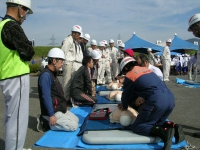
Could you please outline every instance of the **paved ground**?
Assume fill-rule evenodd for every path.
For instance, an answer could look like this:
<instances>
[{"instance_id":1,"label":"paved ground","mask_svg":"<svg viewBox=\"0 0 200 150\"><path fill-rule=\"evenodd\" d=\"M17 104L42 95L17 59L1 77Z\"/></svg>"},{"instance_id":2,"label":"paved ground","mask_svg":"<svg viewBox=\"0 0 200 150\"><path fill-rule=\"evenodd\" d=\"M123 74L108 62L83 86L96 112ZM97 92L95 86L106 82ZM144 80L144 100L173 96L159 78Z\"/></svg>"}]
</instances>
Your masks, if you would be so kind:
<instances>
[{"instance_id":1,"label":"paved ground","mask_svg":"<svg viewBox=\"0 0 200 150\"><path fill-rule=\"evenodd\" d=\"M187 141L198 149L200 150L200 139L192 137L192 133L199 131L200 133L200 116L199 118L200 110L200 88L196 89L192 88L187 88L181 85L177 85L175 81L177 77L181 76L170 76L170 81L166 83L167 85L175 95L175 99L176 105L174 110L170 116L169 119L170 120L183 125L184 131L186 137L186 141ZM39 112L40 112L40 108L39 103L37 91L37 81L38 77L36 76L31 76L31 81L30 86L31 84L30 95L30 105L29 118L29 122L26 140L24 148L30 148L38 150L47 149L43 148L36 148L32 147L33 145L43 134L36 131L36 122L37 124L36 117ZM4 133L5 135L3 122L4 110L4 104L3 95L1 91L0 92L0 130L0 150L4 150ZM182 76L180 77L186 80L186 76Z\"/></svg>"}]
</instances>

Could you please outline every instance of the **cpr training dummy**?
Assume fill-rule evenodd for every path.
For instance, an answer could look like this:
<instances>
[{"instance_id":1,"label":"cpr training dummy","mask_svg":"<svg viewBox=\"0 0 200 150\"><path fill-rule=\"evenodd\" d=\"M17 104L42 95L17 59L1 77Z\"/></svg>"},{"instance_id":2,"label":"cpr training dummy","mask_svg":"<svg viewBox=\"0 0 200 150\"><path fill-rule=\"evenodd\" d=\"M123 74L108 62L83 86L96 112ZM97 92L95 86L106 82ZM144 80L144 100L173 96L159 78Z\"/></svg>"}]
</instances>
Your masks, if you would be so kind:
<instances>
[{"instance_id":1,"label":"cpr training dummy","mask_svg":"<svg viewBox=\"0 0 200 150\"><path fill-rule=\"evenodd\" d=\"M118 80L115 81L117 82L111 82L107 87L107 89L112 90L121 90L121 89L123 85L124 80L124 76L118 77Z\"/></svg>"},{"instance_id":2,"label":"cpr training dummy","mask_svg":"<svg viewBox=\"0 0 200 150\"><path fill-rule=\"evenodd\" d=\"M116 107L109 116L110 122L113 123L119 123L123 126L125 126L125 127L130 125L133 124L133 123L135 120L138 114L138 112L132 108L131 107L127 107L129 108L125 111L122 110L117 107Z\"/></svg>"},{"instance_id":3,"label":"cpr training dummy","mask_svg":"<svg viewBox=\"0 0 200 150\"><path fill-rule=\"evenodd\" d=\"M112 91L108 94L107 99L112 100L121 101L122 92L124 91Z\"/></svg>"}]
</instances>

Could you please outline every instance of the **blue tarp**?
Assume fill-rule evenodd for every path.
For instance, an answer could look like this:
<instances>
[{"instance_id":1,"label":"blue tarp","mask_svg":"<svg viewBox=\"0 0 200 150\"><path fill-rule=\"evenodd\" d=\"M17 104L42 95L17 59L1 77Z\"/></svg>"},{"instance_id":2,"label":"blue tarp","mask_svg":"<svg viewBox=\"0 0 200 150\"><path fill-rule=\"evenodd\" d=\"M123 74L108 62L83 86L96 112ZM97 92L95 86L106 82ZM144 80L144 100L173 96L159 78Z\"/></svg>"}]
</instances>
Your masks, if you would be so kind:
<instances>
[{"instance_id":1,"label":"blue tarp","mask_svg":"<svg viewBox=\"0 0 200 150\"><path fill-rule=\"evenodd\" d=\"M87 144L82 141L82 136L77 136L80 130L80 128L76 129L78 130L72 132L58 131L54 131L50 130L45 133L34 145L34 147L54 148L67 149L98 149L96 150L103 149L114 149L118 150L127 149L133 150L131 149L160 149L162 148L164 144L163 142L147 144L116 144L108 145L110 144L100 145L93 145ZM90 113L92 108L90 107L79 107L77 108L71 108L70 111L76 115L78 116L81 121L81 124L79 124L79 128L83 122L83 118L85 118ZM172 142L171 150L172 149L179 149L184 147L188 145L185 140L182 142L178 144L176 144L174 143L175 139L173 137Z\"/></svg>"},{"instance_id":2,"label":"blue tarp","mask_svg":"<svg viewBox=\"0 0 200 150\"><path fill-rule=\"evenodd\" d=\"M147 54L147 48L151 48L153 53L162 51L163 49L163 47L152 43L140 38L137 36L135 35L137 34L133 34L133 35L129 40L125 42L125 49L130 48L134 50L134 52L144 53Z\"/></svg>"},{"instance_id":3,"label":"blue tarp","mask_svg":"<svg viewBox=\"0 0 200 150\"><path fill-rule=\"evenodd\" d=\"M186 83L184 79L178 78L176 78L176 82L177 84L181 84L185 86L185 87L194 88L200 88L200 84L192 84Z\"/></svg>"},{"instance_id":4,"label":"blue tarp","mask_svg":"<svg viewBox=\"0 0 200 150\"><path fill-rule=\"evenodd\" d=\"M198 50L198 45L193 44L184 40L183 40L176 35L175 35L173 39L170 47L170 51L178 52L183 53L185 53L184 51L186 50L184 49L193 50Z\"/></svg>"}]
</instances>

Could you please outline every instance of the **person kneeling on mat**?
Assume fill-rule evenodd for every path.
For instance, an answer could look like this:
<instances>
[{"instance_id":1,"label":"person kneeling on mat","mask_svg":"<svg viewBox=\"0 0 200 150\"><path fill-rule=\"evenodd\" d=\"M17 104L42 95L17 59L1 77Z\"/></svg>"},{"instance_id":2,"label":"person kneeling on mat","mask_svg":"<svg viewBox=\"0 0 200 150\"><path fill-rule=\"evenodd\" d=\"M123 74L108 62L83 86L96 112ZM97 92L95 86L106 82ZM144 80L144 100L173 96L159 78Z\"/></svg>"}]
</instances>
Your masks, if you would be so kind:
<instances>
[{"instance_id":1,"label":"person kneeling on mat","mask_svg":"<svg viewBox=\"0 0 200 150\"><path fill-rule=\"evenodd\" d=\"M84 104L88 105L92 105L97 102L96 97L92 96L92 90L91 73L91 68L93 68L94 62L93 63L93 58L90 56L85 56L82 61L82 66L76 72L73 78L71 86L71 96L74 100L75 105L84 105Z\"/></svg>"},{"instance_id":2,"label":"person kneeling on mat","mask_svg":"<svg viewBox=\"0 0 200 150\"><path fill-rule=\"evenodd\" d=\"M125 57L120 64L120 68L124 75L126 75L123 86L124 91L123 91L121 100L123 104L119 104L119 108L124 111L128 109L128 105L132 99L136 96L141 98L136 100L136 105L140 105L143 103L142 109L131 126L132 131L138 134L148 136L158 136L163 140L164 144L164 150L169 150L171 146L172 142L172 138L175 134L176 144L184 140L184 135L181 126L176 127L175 123L170 122L169 124L165 122L168 117L171 113L173 109L175 104L174 100L174 96L170 90L167 87L164 82L160 80L158 76L146 67L141 67L137 66L136 61L130 57Z\"/></svg>"},{"instance_id":3,"label":"person kneeling on mat","mask_svg":"<svg viewBox=\"0 0 200 150\"><path fill-rule=\"evenodd\" d=\"M40 75L38 81L38 89L40 104L41 111L41 115L39 114L38 113L37 119L38 123L37 124L37 129L39 132L43 132L49 129L49 127L53 130L73 131L77 129L79 120L78 117L69 111L67 111L67 102L64 96L63 90L61 85L57 77L58 72L63 65L63 61L65 60L65 56L63 51L58 48L54 48L49 51L49 52L47 56L48 58L48 65L43 70Z\"/></svg>"}]
</instances>

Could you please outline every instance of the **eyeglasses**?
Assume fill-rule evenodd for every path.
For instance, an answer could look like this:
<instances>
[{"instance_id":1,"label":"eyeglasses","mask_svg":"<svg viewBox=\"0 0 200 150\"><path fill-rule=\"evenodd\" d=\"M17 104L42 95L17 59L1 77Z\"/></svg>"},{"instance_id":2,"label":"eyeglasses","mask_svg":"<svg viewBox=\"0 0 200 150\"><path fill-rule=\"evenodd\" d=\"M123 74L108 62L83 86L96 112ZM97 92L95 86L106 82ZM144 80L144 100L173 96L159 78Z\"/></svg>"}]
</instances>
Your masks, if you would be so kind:
<instances>
[{"instance_id":1,"label":"eyeglasses","mask_svg":"<svg viewBox=\"0 0 200 150\"><path fill-rule=\"evenodd\" d=\"M26 16L28 16L28 14L30 10L30 9L24 6L22 6L22 8L26 13L25 12Z\"/></svg>"}]
</instances>

